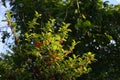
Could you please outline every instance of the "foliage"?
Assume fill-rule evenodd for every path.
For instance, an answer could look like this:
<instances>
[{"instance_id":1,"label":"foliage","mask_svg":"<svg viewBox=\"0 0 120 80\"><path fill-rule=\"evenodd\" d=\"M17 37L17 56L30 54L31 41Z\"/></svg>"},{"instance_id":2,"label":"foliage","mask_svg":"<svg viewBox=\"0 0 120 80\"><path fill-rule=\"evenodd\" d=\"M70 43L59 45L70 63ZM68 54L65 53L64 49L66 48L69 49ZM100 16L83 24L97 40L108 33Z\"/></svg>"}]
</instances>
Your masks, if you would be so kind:
<instances>
[{"instance_id":1,"label":"foliage","mask_svg":"<svg viewBox=\"0 0 120 80\"><path fill-rule=\"evenodd\" d=\"M39 25L40 24L36 22L37 20L41 15L36 12L34 19L33 17L33 20L28 22L29 27L28 25L29 30L33 29L37 27L41 28L42 31L41 34L35 33L36 32L31 32L29 31L24 34L26 43L22 44L19 44L23 41L21 40L16 41L18 42L18 46L13 48L14 53L8 55L8 54L3 56L3 58L0 63L1 68L0 69L1 80L9 79L22 80L28 80L26 79L35 80L70 80L75 79L83 74L87 73L91 70L90 69L88 66L88 64L92 64L90 63L95 60L94 58L94 54L93 54L90 52L86 53L81 57L74 54L73 55L73 50L76 44L78 44L79 43L74 41L76 40L73 40L72 44L67 47L64 48L64 42L66 42L68 37L68 32L72 31L67 27L71 24L62 23L57 32L55 32L55 19L51 19L46 23L45 27L42 28L35 25ZM71 56L71 57L69 56L70 54Z\"/></svg>"},{"instance_id":2,"label":"foliage","mask_svg":"<svg viewBox=\"0 0 120 80\"><path fill-rule=\"evenodd\" d=\"M18 45L22 45L27 42L25 37L24 34L28 32L34 32L38 34L41 34L42 30L41 30L46 24L49 19L55 19L55 26L56 26L54 31L56 32L62 24L61 25L62 22L69 23L70 23L69 28L73 31L70 33L68 33L69 35L66 42L64 40L64 48L67 48L67 45L71 45L73 38L76 42L80 42L75 47L73 51L75 55L79 56L83 55L82 53L88 52L90 51L94 53L95 53L97 61L95 63L91 64L91 66L93 70L88 74L81 76L83 77L78 78L78 80L82 79L86 80L90 79L95 80L105 80L109 79L110 80L114 80L118 79L119 80L120 72L120 68L119 70L120 64L120 58L119 60L120 54L120 25L120 5L111 5L107 4L109 3L108 1L104 2L102 2L102 0L56 0L19 0L13 1L15 0L10 0L10 4L12 7L11 11L14 13L13 17L15 18L18 25L16 26L17 30L21 31L19 39L23 42L18 43L20 44ZM35 27L31 29L28 28L29 25L27 23L33 19L34 15L34 11L37 11L43 15L37 21L37 23L39 23L38 27Z\"/></svg>"}]
</instances>

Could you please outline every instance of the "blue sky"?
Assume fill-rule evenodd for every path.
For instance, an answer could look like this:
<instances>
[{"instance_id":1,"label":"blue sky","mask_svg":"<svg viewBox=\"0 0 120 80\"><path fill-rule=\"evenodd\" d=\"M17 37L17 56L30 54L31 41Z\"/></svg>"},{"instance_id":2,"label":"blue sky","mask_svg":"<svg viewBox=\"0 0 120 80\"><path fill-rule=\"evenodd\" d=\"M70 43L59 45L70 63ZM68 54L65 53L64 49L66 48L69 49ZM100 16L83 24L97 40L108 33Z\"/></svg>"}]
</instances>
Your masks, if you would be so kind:
<instances>
[{"instance_id":1,"label":"blue sky","mask_svg":"<svg viewBox=\"0 0 120 80\"><path fill-rule=\"evenodd\" d=\"M10 29L10 28L7 27L7 22L6 24L6 22L1 22L1 21L5 19L4 14L6 13L4 12L10 9L9 2L7 2L7 7L6 8L2 5L1 0L0 0L0 30L1 32L1 26L2 27L6 26L6 28L2 29L3 30L7 30L9 33ZM7 49L9 48L4 44L1 42L1 39L0 40L0 53L3 52L5 52L6 48ZM119 4L120 2L120 0L108 0L109 2L111 4ZM0 34L0 39L1 37L2 35ZM107 1L107 0L103 0L103 1Z\"/></svg>"},{"instance_id":2,"label":"blue sky","mask_svg":"<svg viewBox=\"0 0 120 80\"><path fill-rule=\"evenodd\" d=\"M2 20L6 20L5 19L4 15L6 11L10 9L9 2L5 3L7 4L7 7L4 7L1 2L1 0L0 1L0 31L6 31L10 32L10 28L7 27L7 22L2 22ZM4 45L1 41L2 41L1 38L2 34L0 33L0 53L3 52L7 51L5 50L7 49L8 51L8 47L7 47L5 43ZM4 27L4 28L3 29L3 27Z\"/></svg>"},{"instance_id":3,"label":"blue sky","mask_svg":"<svg viewBox=\"0 0 120 80\"><path fill-rule=\"evenodd\" d=\"M120 2L120 0L102 0L105 1L109 1L110 4L119 4Z\"/></svg>"}]
</instances>

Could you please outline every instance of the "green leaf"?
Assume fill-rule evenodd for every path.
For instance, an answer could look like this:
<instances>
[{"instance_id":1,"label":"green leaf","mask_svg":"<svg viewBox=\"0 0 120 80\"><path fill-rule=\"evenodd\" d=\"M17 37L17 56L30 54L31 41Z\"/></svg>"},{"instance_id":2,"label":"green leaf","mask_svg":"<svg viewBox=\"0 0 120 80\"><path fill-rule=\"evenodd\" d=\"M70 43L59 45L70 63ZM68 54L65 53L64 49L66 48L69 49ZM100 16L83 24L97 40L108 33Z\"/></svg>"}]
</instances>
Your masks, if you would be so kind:
<instances>
[{"instance_id":1,"label":"green leaf","mask_svg":"<svg viewBox=\"0 0 120 80\"><path fill-rule=\"evenodd\" d=\"M42 16L43 15L39 14L36 10L35 13L35 15L37 18Z\"/></svg>"},{"instance_id":2,"label":"green leaf","mask_svg":"<svg viewBox=\"0 0 120 80\"><path fill-rule=\"evenodd\" d=\"M87 20L88 21L83 22L83 26L86 27L90 27L91 26L91 22Z\"/></svg>"},{"instance_id":3,"label":"green leaf","mask_svg":"<svg viewBox=\"0 0 120 80\"><path fill-rule=\"evenodd\" d=\"M11 10L7 10L6 12L6 16L8 21L11 21L11 15L12 15L10 11Z\"/></svg>"},{"instance_id":4,"label":"green leaf","mask_svg":"<svg viewBox=\"0 0 120 80\"><path fill-rule=\"evenodd\" d=\"M11 25L13 27L17 26L17 23L16 22L12 22Z\"/></svg>"},{"instance_id":5,"label":"green leaf","mask_svg":"<svg viewBox=\"0 0 120 80\"><path fill-rule=\"evenodd\" d=\"M110 40L114 39L111 37L113 36L108 35L110 34L105 33L106 37Z\"/></svg>"},{"instance_id":6,"label":"green leaf","mask_svg":"<svg viewBox=\"0 0 120 80\"><path fill-rule=\"evenodd\" d=\"M82 13L82 18L85 19L86 19L85 15L83 14Z\"/></svg>"}]
</instances>

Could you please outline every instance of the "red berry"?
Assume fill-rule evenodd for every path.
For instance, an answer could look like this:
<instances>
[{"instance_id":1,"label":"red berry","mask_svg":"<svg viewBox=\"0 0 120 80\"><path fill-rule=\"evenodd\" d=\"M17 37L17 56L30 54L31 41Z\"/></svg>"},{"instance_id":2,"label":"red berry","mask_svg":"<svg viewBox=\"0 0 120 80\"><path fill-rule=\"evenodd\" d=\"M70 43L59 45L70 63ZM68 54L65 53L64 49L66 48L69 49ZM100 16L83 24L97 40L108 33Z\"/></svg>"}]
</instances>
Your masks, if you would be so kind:
<instances>
[{"instance_id":1,"label":"red berry","mask_svg":"<svg viewBox=\"0 0 120 80\"><path fill-rule=\"evenodd\" d=\"M54 61L52 60L50 60L50 63Z\"/></svg>"},{"instance_id":2,"label":"red berry","mask_svg":"<svg viewBox=\"0 0 120 80\"><path fill-rule=\"evenodd\" d=\"M54 60L55 59L58 59L58 56L57 55L53 55Z\"/></svg>"},{"instance_id":3,"label":"red berry","mask_svg":"<svg viewBox=\"0 0 120 80\"><path fill-rule=\"evenodd\" d=\"M40 42L36 42L35 45L37 47L40 49L42 49L40 47L41 43Z\"/></svg>"},{"instance_id":4,"label":"red berry","mask_svg":"<svg viewBox=\"0 0 120 80\"><path fill-rule=\"evenodd\" d=\"M9 20L8 22L8 27L10 27L11 26L11 22Z\"/></svg>"},{"instance_id":5,"label":"red berry","mask_svg":"<svg viewBox=\"0 0 120 80\"><path fill-rule=\"evenodd\" d=\"M59 43L62 44L63 42L64 41L60 40Z\"/></svg>"},{"instance_id":6,"label":"red berry","mask_svg":"<svg viewBox=\"0 0 120 80\"><path fill-rule=\"evenodd\" d=\"M84 67L81 65L77 68L82 69Z\"/></svg>"}]
</instances>

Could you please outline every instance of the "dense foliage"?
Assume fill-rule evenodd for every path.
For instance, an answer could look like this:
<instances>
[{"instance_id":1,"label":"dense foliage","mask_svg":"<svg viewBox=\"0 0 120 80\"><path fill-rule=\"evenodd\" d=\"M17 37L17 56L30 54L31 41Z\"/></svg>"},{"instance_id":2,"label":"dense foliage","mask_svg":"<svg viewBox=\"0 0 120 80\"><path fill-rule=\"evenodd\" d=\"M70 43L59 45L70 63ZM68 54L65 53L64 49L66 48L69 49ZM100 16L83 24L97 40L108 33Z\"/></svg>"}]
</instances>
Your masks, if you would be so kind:
<instances>
[{"instance_id":1,"label":"dense foliage","mask_svg":"<svg viewBox=\"0 0 120 80\"><path fill-rule=\"evenodd\" d=\"M73 40L71 45L63 44L63 43L67 41L68 36L68 32L72 31L69 29L68 28L70 24L67 24L63 22L62 21L61 25L57 31L55 29L55 19L51 19L46 23L44 27L39 26L35 26L40 24L36 22L37 20L41 15L36 12L35 11L35 16L32 21L29 21L28 23L28 27L29 31L28 31L23 35L24 37L24 41L18 38L17 34L14 28L13 27L17 26L12 24L14 23L10 20L11 15L10 11L7 11L7 16L8 16L6 21L8 22L8 27L11 27L12 31L13 31L16 43L16 44L15 48L14 45L12 48L14 53L12 54L10 53L3 55L3 59L1 59L0 66L1 66L0 71L0 79L5 80L5 79L10 80L10 79L15 80L28 80L26 79L33 80L71 80L75 79L85 73L87 73L91 70L90 69L87 64L91 64L91 61L94 61L94 54L93 54L90 52L86 53L82 56L75 56L77 55L73 54L73 50L76 44L78 44L79 43L74 41L76 40ZM32 31L31 33L31 29L35 30L33 29L37 28L41 30L41 33L34 32Z\"/></svg>"},{"instance_id":2,"label":"dense foliage","mask_svg":"<svg viewBox=\"0 0 120 80\"><path fill-rule=\"evenodd\" d=\"M73 51L74 55L82 56L83 54L81 53L85 53L90 51L96 54L96 58L97 60L95 63L91 64L92 70L90 73L79 78L85 79L100 80L108 80L106 79L113 80L119 80L120 78L120 57L120 21L120 5L108 5L108 2L102 2L102 0L52 0L34 0L36 1L30 0L19 0L13 1L15 0L10 0L10 4L12 7L11 12L12 10L13 14L15 15L11 16L15 18L18 25L16 26L17 30L21 32L19 37L20 41L19 46L23 46L23 44L28 44L29 41L26 41L26 37L28 37L23 34L30 34L32 33L41 34L43 30L40 29L46 26L47 21L51 18L51 19L55 19L54 28L54 32L57 33L62 25L64 24L61 22L70 23L69 28L73 31L67 34L70 36L68 37L66 42L63 43L64 47L68 49L67 45L71 45L71 43L73 39L77 42L79 42L75 47ZM42 14L41 18L38 18L36 23L35 24L39 23L40 24L35 26L37 27L32 26L30 20L31 22L34 17L35 11L37 11ZM15 51L20 53L21 52L14 49ZM34 41L36 41L35 40L31 40ZM23 48L26 49L26 47Z\"/></svg>"}]
</instances>

